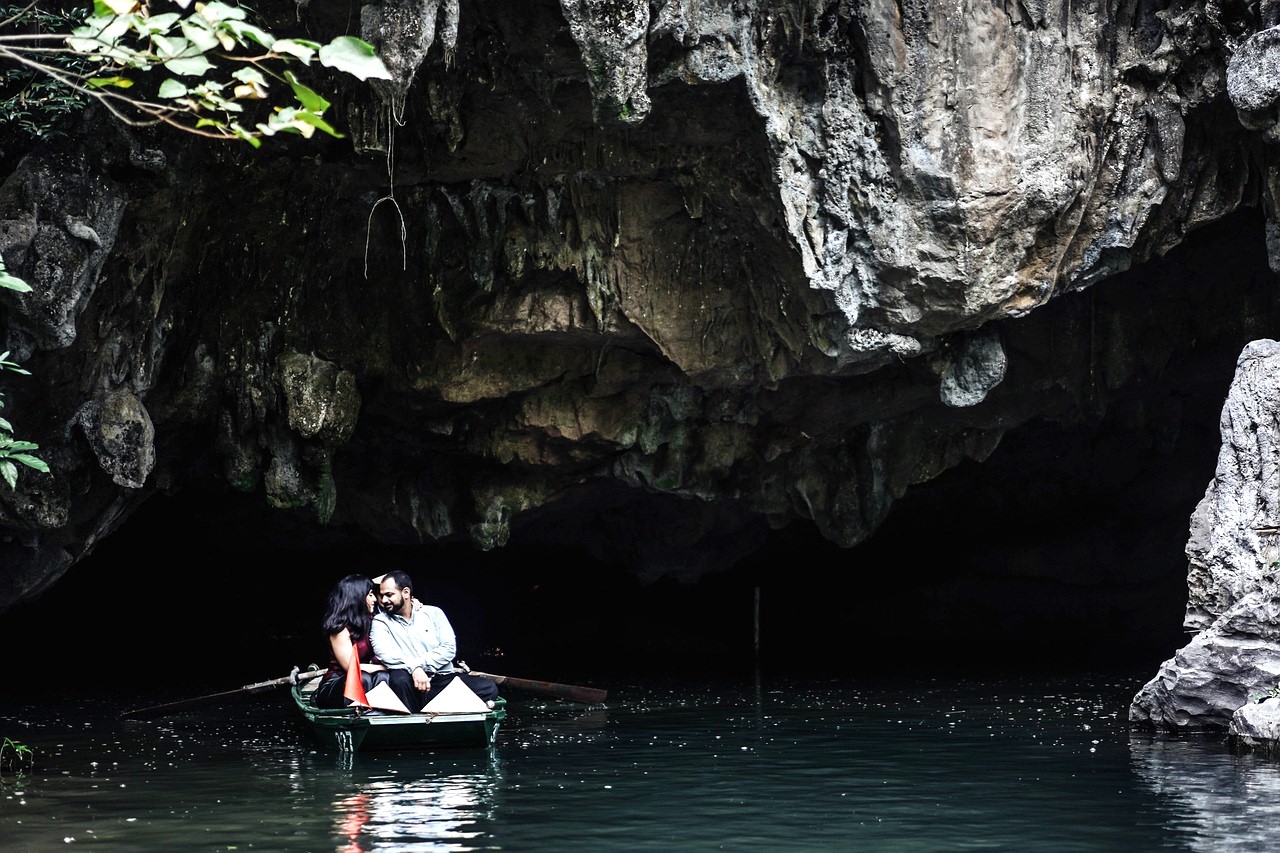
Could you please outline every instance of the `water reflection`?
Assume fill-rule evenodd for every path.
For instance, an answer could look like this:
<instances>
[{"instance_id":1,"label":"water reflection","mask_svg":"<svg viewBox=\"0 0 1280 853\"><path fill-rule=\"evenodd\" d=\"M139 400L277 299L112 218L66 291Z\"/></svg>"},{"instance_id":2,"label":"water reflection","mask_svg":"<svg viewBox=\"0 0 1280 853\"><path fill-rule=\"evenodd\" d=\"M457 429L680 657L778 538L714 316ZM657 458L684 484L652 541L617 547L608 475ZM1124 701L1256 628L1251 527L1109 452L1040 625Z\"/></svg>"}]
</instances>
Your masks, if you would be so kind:
<instances>
[{"instance_id":1,"label":"water reflection","mask_svg":"<svg viewBox=\"0 0 1280 853\"><path fill-rule=\"evenodd\" d=\"M334 812L338 820L337 835L347 843L338 845L337 850L341 853L367 853L369 848L361 845L361 835L370 818L370 796L365 792L334 802Z\"/></svg>"},{"instance_id":2,"label":"water reflection","mask_svg":"<svg viewBox=\"0 0 1280 853\"><path fill-rule=\"evenodd\" d=\"M439 754L424 756L389 755L383 756L314 754L296 757L293 778L295 794L329 804L335 851L351 853L428 847L437 850L472 850L487 833L486 825L494 818L497 795L502 778L502 765L495 749L465 755Z\"/></svg>"},{"instance_id":3,"label":"water reflection","mask_svg":"<svg viewBox=\"0 0 1280 853\"><path fill-rule=\"evenodd\" d=\"M1231 754L1220 737L1168 738L1134 734L1129 741L1132 764L1140 780L1159 797L1161 809L1167 812L1162 829L1183 835L1180 841L1194 850L1219 851L1274 849L1280 818L1280 764L1258 754Z\"/></svg>"},{"instance_id":4,"label":"water reflection","mask_svg":"<svg viewBox=\"0 0 1280 853\"><path fill-rule=\"evenodd\" d=\"M0 732L15 732L38 752L36 768L25 779L0 779L0 848L43 851L92 842L96 850L249 849L304 851L490 850L559 851L571 837L575 846L601 853L664 850L872 849L893 850L1033 849L1040 853L1165 849L1201 850L1280 849L1280 762L1253 755L1233 755L1218 738L1184 739L1130 735L1124 715L1134 681L1091 679L978 683L932 680L849 685L834 680L628 685L607 708L535 702L516 703L494 749L343 755L321 751L283 704L187 715L149 725L120 724L103 705L0 709Z\"/></svg>"}]
</instances>

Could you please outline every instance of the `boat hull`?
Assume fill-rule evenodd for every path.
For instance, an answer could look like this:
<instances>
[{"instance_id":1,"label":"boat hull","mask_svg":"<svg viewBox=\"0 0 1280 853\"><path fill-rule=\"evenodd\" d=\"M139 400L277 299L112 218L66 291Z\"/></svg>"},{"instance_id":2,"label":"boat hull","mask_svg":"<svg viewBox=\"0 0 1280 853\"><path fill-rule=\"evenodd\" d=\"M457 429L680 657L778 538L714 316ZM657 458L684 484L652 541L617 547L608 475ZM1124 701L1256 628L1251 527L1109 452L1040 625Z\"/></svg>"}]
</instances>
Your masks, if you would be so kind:
<instances>
[{"instance_id":1,"label":"boat hull","mask_svg":"<svg viewBox=\"0 0 1280 853\"><path fill-rule=\"evenodd\" d=\"M309 693L294 685L291 692L294 701L302 715L309 733L327 750L339 752L374 751L420 751L450 748L487 747L495 742L501 721L505 718L505 700L499 699L493 709L486 713L464 713L368 714L357 708L321 709L311 706Z\"/></svg>"}]
</instances>

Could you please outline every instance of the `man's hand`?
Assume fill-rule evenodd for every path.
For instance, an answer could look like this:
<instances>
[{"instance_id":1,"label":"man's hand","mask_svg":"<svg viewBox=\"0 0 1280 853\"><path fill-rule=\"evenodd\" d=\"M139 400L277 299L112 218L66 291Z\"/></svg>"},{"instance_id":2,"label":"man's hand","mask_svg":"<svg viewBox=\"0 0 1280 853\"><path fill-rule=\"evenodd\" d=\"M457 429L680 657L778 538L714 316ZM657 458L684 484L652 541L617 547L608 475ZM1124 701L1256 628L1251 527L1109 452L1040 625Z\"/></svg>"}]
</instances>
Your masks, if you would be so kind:
<instances>
[{"instance_id":1,"label":"man's hand","mask_svg":"<svg viewBox=\"0 0 1280 853\"><path fill-rule=\"evenodd\" d=\"M425 692L429 691L430 687L431 678L421 666L413 668L412 675L415 688L421 691Z\"/></svg>"}]
</instances>

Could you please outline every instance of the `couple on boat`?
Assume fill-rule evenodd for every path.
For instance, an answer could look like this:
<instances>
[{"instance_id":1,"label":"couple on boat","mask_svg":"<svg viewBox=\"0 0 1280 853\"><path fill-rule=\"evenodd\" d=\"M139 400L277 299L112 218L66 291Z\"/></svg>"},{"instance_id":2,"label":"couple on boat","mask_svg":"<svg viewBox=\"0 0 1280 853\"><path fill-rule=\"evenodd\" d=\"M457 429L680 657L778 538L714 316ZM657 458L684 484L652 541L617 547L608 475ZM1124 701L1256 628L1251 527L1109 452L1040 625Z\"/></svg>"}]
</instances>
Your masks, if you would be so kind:
<instances>
[{"instance_id":1,"label":"couple on boat","mask_svg":"<svg viewBox=\"0 0 1280 853\"><path fill-rule=\"evenodd\" d=\"M498 697L497 685L491 680L455 670L456 636L443 610L414 599L412 582L406 572L395 570L372 580L362 575L350 575L340 580L330 594L322 627L330 645L330 667L313 698L314 705L325 708L343 708L353 703L346 695L349 668L358 665L365 694L388 688L397 700L378 704L418 712L457 678L490 707Z\"/></svg>"}]
</instances>

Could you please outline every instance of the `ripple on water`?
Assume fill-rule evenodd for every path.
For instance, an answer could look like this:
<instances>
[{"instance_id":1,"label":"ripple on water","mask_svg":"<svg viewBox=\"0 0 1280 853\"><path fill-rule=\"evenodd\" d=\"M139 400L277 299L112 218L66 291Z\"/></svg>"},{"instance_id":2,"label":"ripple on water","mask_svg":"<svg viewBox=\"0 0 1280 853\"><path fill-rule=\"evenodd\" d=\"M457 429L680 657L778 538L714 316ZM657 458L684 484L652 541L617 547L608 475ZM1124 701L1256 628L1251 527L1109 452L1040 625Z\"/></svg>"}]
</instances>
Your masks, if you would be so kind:
<instances>
[{"instance_id":1,"label":"ripple on water","mask_svg":"<svg viewBox=\"0 0 1280 853\"><path fill-rule=\"evenodd\" d=\"M37 750L37 767L28 777L0 777L0 833L9 849L48 849L69 839L107 849L560 850L570 843L591 850L845 848L936 850L1268 849L1280 842L1280 765L1257 757L1231 755L1216 738L1167 739L1130 734L1124 719L1136 681L1082 678L1003 681L929 680L846 684L829 680L718 683L642 682L612 686L608 706L587 708L514 696L496 748L421 755L334 755L317 751L281 702L266 700L192 712L151 723L119 722L119 708L94 703L48 709L0 705L0 733L12 733Z\"/></svg>"}]
</instances>

